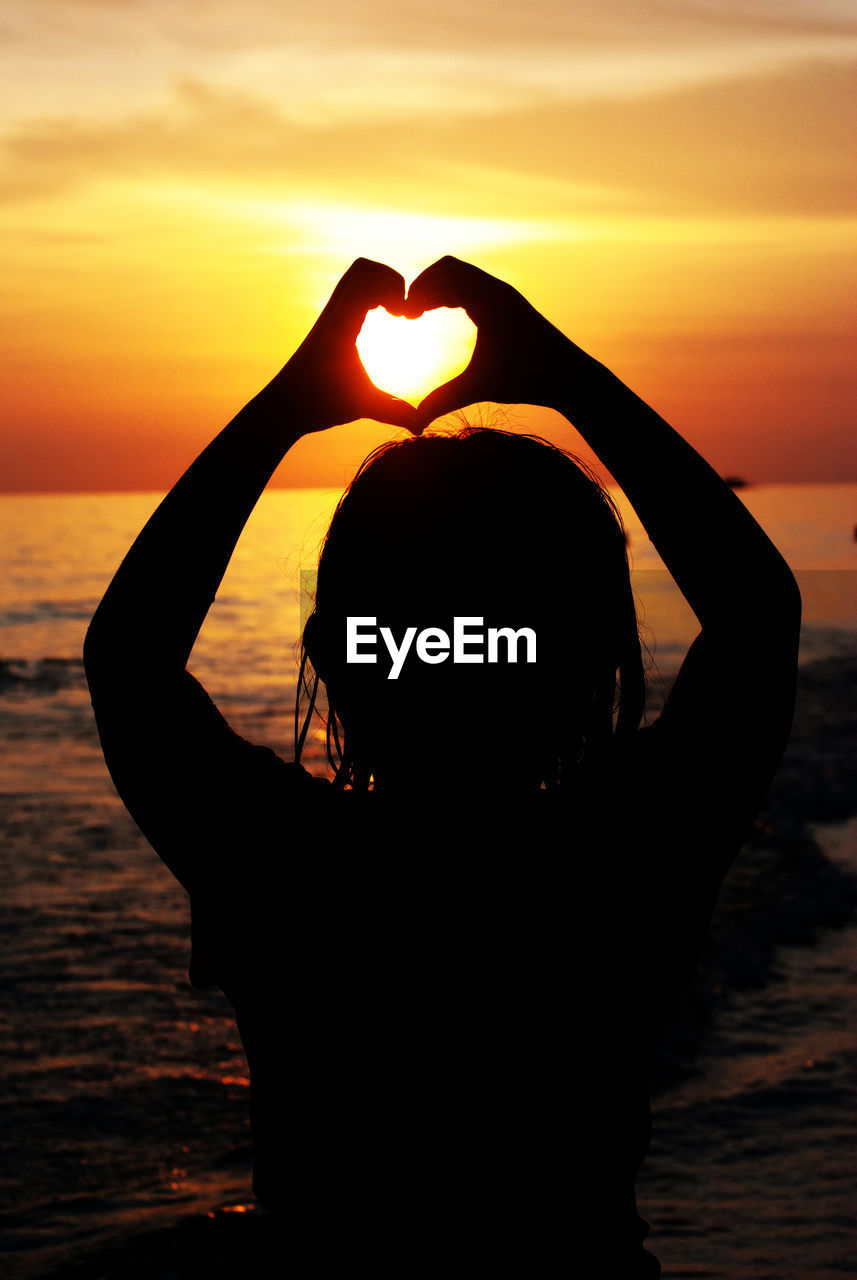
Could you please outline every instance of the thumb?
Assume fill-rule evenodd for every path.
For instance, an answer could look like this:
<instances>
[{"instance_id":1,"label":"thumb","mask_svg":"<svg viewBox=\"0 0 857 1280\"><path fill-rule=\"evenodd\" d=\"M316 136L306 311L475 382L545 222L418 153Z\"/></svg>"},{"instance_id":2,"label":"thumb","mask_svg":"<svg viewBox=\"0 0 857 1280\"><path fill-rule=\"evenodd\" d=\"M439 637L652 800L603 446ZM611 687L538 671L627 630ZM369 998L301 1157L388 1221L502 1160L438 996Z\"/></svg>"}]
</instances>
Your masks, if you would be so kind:
<instances>
[{"instance_id":1,"label":"thumb","mask_svg":"<svg viewBox=\"0 0 857 1280\"><path fill-rule=\"evenodd\" d=\"M437 418L475 402L476 398L473 393L470 379L465 372L431 391L420 403L416 411L422 427L427 426Z\"/></svg>"},{"instance_id":2,"label":"thumb","mask_svg":"<svg viewBox=\"0 0 857 1280\"><path fill-rule=\"evenodd\" d=\"M415 435L421 435L423 428L417 409L408 402L376 388L367 407L367 415L376 421L386 423L405 428Z\"/></svg>"}]
</instances>

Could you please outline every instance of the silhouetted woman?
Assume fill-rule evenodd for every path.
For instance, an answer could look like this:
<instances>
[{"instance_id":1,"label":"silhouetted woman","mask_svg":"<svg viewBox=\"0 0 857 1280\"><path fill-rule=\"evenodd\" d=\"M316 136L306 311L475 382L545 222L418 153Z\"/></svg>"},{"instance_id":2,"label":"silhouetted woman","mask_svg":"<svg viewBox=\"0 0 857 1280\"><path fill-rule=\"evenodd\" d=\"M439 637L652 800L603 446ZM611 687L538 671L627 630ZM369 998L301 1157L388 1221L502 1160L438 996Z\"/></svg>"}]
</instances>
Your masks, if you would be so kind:
<instances>
[{"instance_id":1,"label":"silhouetted woman","mask_svg":"<svg viewBox=\"0 0 857 1280\"><path fill-rule=\"evenodd\" d=\"M700 456L632 392L547 322L515 290L468 264L444 257L410 286L386 265L357 260L297 353L194 462L138 536L92 620L84 656L106 760L129 812L192 896L192 981L219 984L233 1004L250 1065L257 1197L281 1218L283 1255L327 1270L363 1262L382 1275L475 1274L657 1276L634 1200L634 1180L649 1143L649 1069L664 1013L698 955L721 879L740 846L780 758L792 717L800 600L789 568L741 503ZM235 735L185 665L247 517L283 455L304 434L365 417L407 428L415 437L383 448L365 464L337 510L322 553L315 608L303 635L308 662L327 686L333 784ZM642 729L643 677L623 532L606 494L564 453L531 438L489 431L419 438L437 416L482 400L554 407L576 427L626 493L702 626L657 723ZM354 349L367 310L380 305L411 317L436 307L464 307L479 331L470 367L414 409L372 385ZM355 618L363 630L360 650L345 647ZM382 627L402 659L394 679Z\"/></svg>"}]
</instances>

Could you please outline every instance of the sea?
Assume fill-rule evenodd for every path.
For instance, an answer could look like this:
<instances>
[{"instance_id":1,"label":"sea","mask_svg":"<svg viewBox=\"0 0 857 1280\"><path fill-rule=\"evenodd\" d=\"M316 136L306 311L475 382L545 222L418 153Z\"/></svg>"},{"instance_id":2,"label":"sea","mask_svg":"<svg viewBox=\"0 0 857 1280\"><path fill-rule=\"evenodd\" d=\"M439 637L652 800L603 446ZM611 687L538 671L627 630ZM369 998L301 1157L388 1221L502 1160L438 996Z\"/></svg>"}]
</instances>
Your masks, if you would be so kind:
<instances>
[{"instance_id":1,"label":"sea","mask_svg":"<svg viewBox=\"0 0 857 1280\"><path fill-rule=\"evenodd\" d=\"M249 1274L242 1260L262 1215L252 1198L247 1069L229 1006L219 991L194 991L187 982L189 910L184 893L144 840L113 790L100 752L80 657L86 627L115 570L162 494L128 493L0 496L0 866L2 870L2 1012L0 1274L13 1280L47 1277L109 1280ZM638 1183L638 1202L665 1277L825 1280L857 1273L857 1017L857 484L747 486L739 495L794 568L804 600L797 714L791 744L754 830L724 886L707 954L668 1031L659 1059L651 1151ZM320 547L339 490L267 491L251 516L189 664L238 732L291 758L300 632ZM616 494L625 519L648 665L651 716L655 716L698 628L628 504ZM327 772L321 723L309 735L303 763L318 775Z\"/></svg>"}]
</instances>

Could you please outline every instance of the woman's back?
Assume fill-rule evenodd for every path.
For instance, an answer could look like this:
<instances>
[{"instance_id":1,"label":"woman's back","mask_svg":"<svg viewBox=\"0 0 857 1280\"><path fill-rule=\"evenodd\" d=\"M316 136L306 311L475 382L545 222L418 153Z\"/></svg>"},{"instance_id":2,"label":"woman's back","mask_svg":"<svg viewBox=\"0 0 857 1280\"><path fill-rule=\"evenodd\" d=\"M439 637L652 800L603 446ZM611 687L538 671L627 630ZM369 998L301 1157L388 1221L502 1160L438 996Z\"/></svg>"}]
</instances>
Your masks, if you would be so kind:
<instances>
[{"instance_id":1,"label":"woman's back","mask_svg":"<svg viewBox=\"0 0 857 1280\"><path fill-rule=\"evenodd\" d=\"M551 1257L561 1246L596 1253L628 1274L647 1274L633 1196L634 1179L647 1150L649 1070L662 1017L701 944L717 881L703 824L691 809L658 804L658 731L655 727L567 792L537 791L525 799L444 797L443 782L405 801L377 793L340 792L236 739L230 777L248 776L246 800L232 792L234 829L224 802L208 846L224 869L218 891L194 898L196 979L219 982L234 1004L254 1075L257 1194L307 1239L331 1218L376 1240L431 1239L440 1252L465 1245L485 1259ZM673 769L671 783L690 793ZM340 1237L324 1229L331 1249Z\"/></svg>"}]
</instances>

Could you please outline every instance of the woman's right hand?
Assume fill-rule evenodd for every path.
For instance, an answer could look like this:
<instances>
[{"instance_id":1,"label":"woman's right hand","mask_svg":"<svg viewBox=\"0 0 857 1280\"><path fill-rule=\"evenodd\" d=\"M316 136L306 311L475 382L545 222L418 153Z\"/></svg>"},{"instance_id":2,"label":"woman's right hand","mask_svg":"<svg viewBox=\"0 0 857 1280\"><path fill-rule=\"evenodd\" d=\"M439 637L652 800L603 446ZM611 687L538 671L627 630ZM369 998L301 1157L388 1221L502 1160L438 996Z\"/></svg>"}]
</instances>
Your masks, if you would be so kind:
<instances>
[{"instance_id":1,"label":"woman's right hand","mask_svg":"<svg viewBox=\"0 0 857 1280\"><path fill-rule=\"evenodd\" d=\"M438 417L475 402L524 403L555 407L562 401L571 356L583 354L514 288L478 268L448 255L427 268L411 283L403 313L411 319L440 307L463 308L477 328L477 339L470 363L464 372L431 392L417 408L423 427Z\"/></svg>"},{"instance_id":2,"label":"woman's right hand","mask_svg":"<svg viewBox=\"0 0 857 1280\"><path fill-rule=\"evenodd\" d=\"M365 418L406 428L414 434L419 432L418 415L412 405L380 389L372 382L359 357L356 341L368 312L381 306L394 315L402 315L405 298L403 277L387 265L361 258L355 261L340 280L326 306L305 340L263 394L284 401L290 425L303 434Z\"/></svg>"}]
</instances>

